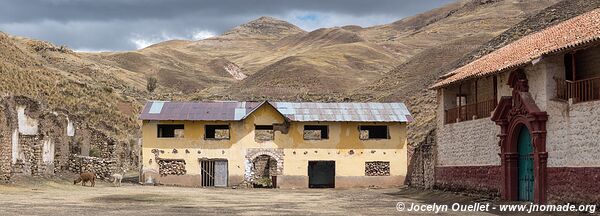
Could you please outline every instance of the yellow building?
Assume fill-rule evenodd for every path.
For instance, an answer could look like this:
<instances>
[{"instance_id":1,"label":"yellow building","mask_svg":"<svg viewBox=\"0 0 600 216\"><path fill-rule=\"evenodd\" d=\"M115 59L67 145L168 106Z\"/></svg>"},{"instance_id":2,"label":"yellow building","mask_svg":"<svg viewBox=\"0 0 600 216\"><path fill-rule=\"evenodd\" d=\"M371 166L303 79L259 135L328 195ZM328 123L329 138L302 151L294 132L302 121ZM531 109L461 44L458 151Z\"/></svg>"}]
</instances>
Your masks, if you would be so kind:
<instances>
[{"instance_id":1,"label":"yellow building","mask_svg":"<svg viewBox=\"0 0 600 216\"><path fill-rule=\"evenodd\" d=\"M145 183L188 186L236 186L242 184L257 187L301 188L310 187L365 187L372 186L389 187L403 184L407 171L407 123L413 120L404 103L311 103L273 102L166 102L154 101L147 103L140 117L143 122L142 133L142 178Z\"/></svg>"}]
</instances>

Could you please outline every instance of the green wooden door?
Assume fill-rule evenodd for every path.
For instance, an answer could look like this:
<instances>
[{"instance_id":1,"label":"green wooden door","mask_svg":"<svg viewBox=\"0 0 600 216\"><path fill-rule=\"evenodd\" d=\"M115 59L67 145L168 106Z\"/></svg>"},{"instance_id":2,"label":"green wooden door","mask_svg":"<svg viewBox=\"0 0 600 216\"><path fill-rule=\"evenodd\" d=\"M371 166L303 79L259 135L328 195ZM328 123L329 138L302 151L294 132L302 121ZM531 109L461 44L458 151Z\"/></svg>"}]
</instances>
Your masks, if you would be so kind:
<instances>
[{"instance_id":1,"label":"green wooden door","mask_svg":"<svg viewBox=\"0 0 600 216\"><path fill-rule=\"evenodd\" d=\"M533 201L534 182L533 165L533 161L532 157L533 147L531 141L531 136L529 131L527 127L523 126L520 131L518 140L519 166L518 170L519 190L519 200L524 201Z\"/></svg>"}]
</instances>

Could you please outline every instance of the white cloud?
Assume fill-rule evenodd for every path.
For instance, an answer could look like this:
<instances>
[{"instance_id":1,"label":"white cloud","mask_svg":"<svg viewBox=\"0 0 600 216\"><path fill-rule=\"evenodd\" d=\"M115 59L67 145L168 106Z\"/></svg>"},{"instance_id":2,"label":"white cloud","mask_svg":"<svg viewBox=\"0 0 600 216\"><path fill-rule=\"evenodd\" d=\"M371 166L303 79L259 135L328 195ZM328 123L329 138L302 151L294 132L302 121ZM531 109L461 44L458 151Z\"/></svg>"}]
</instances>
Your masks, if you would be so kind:
<instances>
[{"instance_id":1,"label":"white cloud","mask_svg":"<svg viewBox=\"0 0 600 216\"><path fill-rule=\"evenodd\" d=\"M161 41L151 40L153 39L137 38L133 38L132 37L131 42L135 44L137 50L138 49L142 49Z\"/></svg>"},{"instance_id":2,"label":"white cloud","mask_svg":"<svg viewBox=\"0 0 600 216\"><path fill-rule=\"evenodd\" d=\"M157 43L170 40L200 40L215 36L215 33L205 30L195 30L183 35L175 34L163 31L158 35L149 36L145 36L137 34L129 40L135 45L136 49L142 49Z\"/></svg>"},{"instance_id":3,"label":"white cloud","mask_svg":"<svg viewBox=\"0 0 600 216\"><path fill-rule=\"evenodd\" d=\"M215 33L208 31L204 30L200 30L198 31L194 31L192 34L192 39L196 40L200 40L216 36Z\"/></svg>"}]
</instances>

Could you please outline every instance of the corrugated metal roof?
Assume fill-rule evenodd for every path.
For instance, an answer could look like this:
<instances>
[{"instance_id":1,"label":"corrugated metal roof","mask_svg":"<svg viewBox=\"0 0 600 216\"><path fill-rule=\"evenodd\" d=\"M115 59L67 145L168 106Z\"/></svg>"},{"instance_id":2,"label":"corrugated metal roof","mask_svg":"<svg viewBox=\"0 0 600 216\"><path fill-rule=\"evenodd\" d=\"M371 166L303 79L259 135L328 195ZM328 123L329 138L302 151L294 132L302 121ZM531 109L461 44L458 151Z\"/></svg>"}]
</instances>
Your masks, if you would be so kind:
<instances>
[{"instance_id":1,"label":"corrugated metal roof","mask_svg":"<svg viewBox=\"0 0 600 216\"><path fill-rule=\"evenodd\" d=\"M406 106L402 103L330 103L308 102L240 102L235 101L213 102L173 102L152 101L147 102L140 116L141 120L181 120L226 121L238 121L245 118L263 104L269 104L276 108L282 115L292 121L337 121L360 122L411 122L413 120ZM159 113L155 112L160 105Z\"/></svg>"},{"instance_id":2,"label":"corrugated metal roof","mask_svg":"<svg viewBox=\"0 0 600 216\"><path fill-rule=\"evenodd\" d=\"M403 103L321 103L309 102L305 103L289 102L271 102L277 109L283 115L293 121L347 121L370 122L408 122L412 121L409 111Z\"/></svg>"},{"instance_id":3,"label":"corrugated metal roof","mask_svg":"<svg viewBox=\"0 0 600 216\"><path fill-rule=\"evenodd\" d=\"M226 121L237 121L242 119L259 105L262 103L258 102L238 102L234 101L212 102L175 102L153 101L146 102L146 104L140 116L140 119L145 120L183 120ZM161 109L156 108L160 105Z\"/></svg>"},{"instance_id":4,"label":"corrugated metal roof","mask_svg":"<svg viewBox=\"0 0 600 216\"><path fill-rule=\"evenodd\" d=\"M488 76L517 68L543 56L566 50L573 49L600 41L600 9L596 9L552 26L533 34L528 35L480 58L468 64L445 75L444 78L429 88L434 89L443 87L469 79L486 76Z\"/></svg>"}]
</instances>

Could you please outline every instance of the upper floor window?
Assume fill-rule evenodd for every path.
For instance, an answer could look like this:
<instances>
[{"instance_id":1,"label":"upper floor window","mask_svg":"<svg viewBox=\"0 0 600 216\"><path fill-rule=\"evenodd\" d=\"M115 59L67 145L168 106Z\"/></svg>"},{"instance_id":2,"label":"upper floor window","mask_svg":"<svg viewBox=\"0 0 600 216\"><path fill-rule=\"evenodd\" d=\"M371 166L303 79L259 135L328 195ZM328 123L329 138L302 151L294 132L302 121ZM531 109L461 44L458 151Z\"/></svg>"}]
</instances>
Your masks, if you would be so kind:
<instances>
[{"instance_id":1,"label":"upper floor window","mask_svg":"<svg viewBox=\"0 0 600 216\"><path fill-rule=\"evenodd\" d=\"M328 139L328 126L326 125L305 125L304 128L303 136L304 140L317 140Z\"/></svg>"},{"instance_id":2,"label":"upper floor window","mask_svg":"<svg viewBox=\"0 0 600 216\"><path fill-rule=\"evenodd\" d=\"M205 128L205 139L224 140L229 140L230 138L230 129L229 125L206 125Z\"/></svg>"},{"instance_id":3,"label":"upper floor window","mask_svg":"<svg viewBox=\"0 0 600 216\"><path fill-rule=\"evenodd\" d=\"M388 126L370 125L368 126L359 126L360 134L360 138L361 140L372 139L388 139L390 138L389 133Z\"/></svg>"},{"instance_id":4,"label":"upper floor window","mask_svg":"<svg viewBox=\"0 0 600 216\"><path fill-rule=\"evenodd\" d=\"M564 100L572 99L573 103L600 100L600 47L592 47L587 49L582 50L572 53L568 53L564 55L564 66L565 70L564 77L560 76L554 77L556 82L556 98Z\"/></svg>"},{"instance_id":5,"label":"upper floor window","mask_svg":"<svg viewBox=\"0 0 600 216\"><path fill-rule=\"evenodd\" d=\"M160 138L183 138L184 136L184 125L182 124L161 124L157 125L157 137Z\"/></svg>"},{"instance_id":6,"label":"upper floor window","mask_svg":"<svg viewBox=\"0 0 600 216\"><path fill-rule=\"evenodd\" d=\"M255 125L255 140L258 141L267 141L274 140L274 132L273 125Z\"/></svg>"},{"instance_id":7,"label":"upper floor window","mask_svg":"<svg viewBox=\"0 0 600 216\"><path fill-rule=\"evenodd\" d=\"M497 80L496 76L492 76L473 80L469 80L455 86L450 86L443 89L444 122L447 124L483 118L490 117L492 112L495 108L497 101Z\"/></svg>"}]
</instances>

